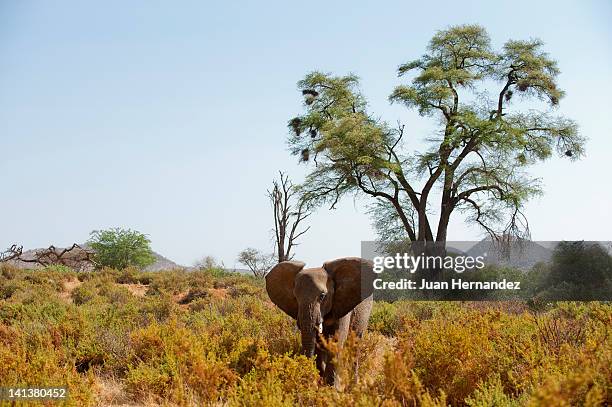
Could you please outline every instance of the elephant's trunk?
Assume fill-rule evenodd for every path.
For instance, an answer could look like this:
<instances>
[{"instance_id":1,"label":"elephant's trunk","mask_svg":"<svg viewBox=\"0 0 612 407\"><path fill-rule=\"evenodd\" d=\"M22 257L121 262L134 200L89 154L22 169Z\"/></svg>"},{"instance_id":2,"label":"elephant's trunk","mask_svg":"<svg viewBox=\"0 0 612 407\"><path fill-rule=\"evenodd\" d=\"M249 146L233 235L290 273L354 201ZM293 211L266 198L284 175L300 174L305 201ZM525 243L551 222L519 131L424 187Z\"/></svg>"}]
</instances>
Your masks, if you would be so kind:
<instances>
[{"instance_id":1,"label":"elephant's trunk","mask_svg":"<svg viewBox=\"0 0 612 407\"><path fill-rule=\"evenodd\" d=\"M315 353L316 341L319 330L320 322L321 324L320 311L315 307L307 307L303 310L300 310L300 315L299 315L303 354L308 357L312 357Z\"/></svg>"},{"instance_id":2,"label":"elephant's trunk","mask_svg":"<svg viewBox=\"0 0 612 407\"><path fill-rule=\"evenodd\" d=\"M302 329L301 335L302 341L302 346L303 354L308 357L314 356L316 343L316 335L317 331L313 331Z\"/></svg>"}]
</instances>

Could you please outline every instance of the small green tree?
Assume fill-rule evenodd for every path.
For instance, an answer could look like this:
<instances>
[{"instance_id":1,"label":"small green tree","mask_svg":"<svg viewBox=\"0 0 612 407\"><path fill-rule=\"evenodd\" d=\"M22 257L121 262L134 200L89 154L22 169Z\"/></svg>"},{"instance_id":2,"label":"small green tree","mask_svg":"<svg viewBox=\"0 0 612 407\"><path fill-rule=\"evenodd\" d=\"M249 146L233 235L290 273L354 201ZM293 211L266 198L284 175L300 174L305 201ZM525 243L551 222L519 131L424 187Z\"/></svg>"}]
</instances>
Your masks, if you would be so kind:
<instances>
[{"instance_id":1,"label":"small green tree","mask_svg":"<svg viewBox=\"0 0 612 407\"><path fill-rule=\"evenodd\" d=\"M145 234L131 229L113 228L105 230L96 230L91 232L90 237L87 243L95 252L95 260L98 266L102 267L105 266L117 269L123 269L129 266L135 266L141 268L151 265L155 262L155 257L150 246L150 241Z\"/></svg>"},{"instance_id":2,"label":"small green tree","mask_svg":"<svg viewBox=\"0 0 612 407\"><path fill-rule=\"evenodd\" d=\"M493 50L485 29L476 25L461 25L438 31L431 40L426 53L419 59L401 65L398 70L399 77L411 76L410 83L399 86L391 93L389 100L417 110L420 115L437 118L439 125L437 136L428 139L428 146L420 152L412 152L406 142L404 126L391 127L367 110L367 101L359 89L358 79L355 75L338 76L317 72L309 73L298 85L304 97L305 113L289 121L291 133L288 141L293 154L301 156L301 161L315 163L303 186L306 196L314 202L331 204L332 209L340 197L348 193L362 194L375 198L372 215L384 238L424 242L446 242L449 222L454 212L461 212L496 239L514 235L528 238L528 226L522 210L526 201L542 191L538 181L527 173L529 166L546 159L556 152L567 158L576 159L583 154L583 138L579 136L576 124L569 119L551 114L548 108L555 108L563 95L556 82L559 71L556 62L545 53L540 40L508 41L501 50ZM537 99L549 106L537 111ZM517 101L529 102L526 106Z\"/></svg>"}]
</instances>

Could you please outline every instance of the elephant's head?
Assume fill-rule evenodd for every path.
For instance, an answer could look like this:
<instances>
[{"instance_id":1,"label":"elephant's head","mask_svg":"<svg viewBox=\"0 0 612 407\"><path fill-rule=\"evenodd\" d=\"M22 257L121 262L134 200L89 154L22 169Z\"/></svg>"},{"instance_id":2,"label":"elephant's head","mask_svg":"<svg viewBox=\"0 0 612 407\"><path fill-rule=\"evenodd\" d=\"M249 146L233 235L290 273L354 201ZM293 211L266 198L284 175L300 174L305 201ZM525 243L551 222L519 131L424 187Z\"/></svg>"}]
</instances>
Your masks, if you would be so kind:
<instances>
[{"instance_id":1,"label":"elephant's head","mask_svg":"<svg viewBox=\"0 0 612 407\"><path fill-rule=\"evenodd\" d=\"M304 269L305 264L297 261L286 261L278 264L266 275L266 288L270 298L281 309L296 320L302 336L302 345L304 353L308 356L313 356L315 349L316 338L323 326L330 327L337 323L339 319L347 314L357 305L371 294L366 286L362 291L362 273L367 270L371 272L372 266L370 262L359 258L342 258L333 261L327 262L320 268Z\"/></svg>"}]
</instances>

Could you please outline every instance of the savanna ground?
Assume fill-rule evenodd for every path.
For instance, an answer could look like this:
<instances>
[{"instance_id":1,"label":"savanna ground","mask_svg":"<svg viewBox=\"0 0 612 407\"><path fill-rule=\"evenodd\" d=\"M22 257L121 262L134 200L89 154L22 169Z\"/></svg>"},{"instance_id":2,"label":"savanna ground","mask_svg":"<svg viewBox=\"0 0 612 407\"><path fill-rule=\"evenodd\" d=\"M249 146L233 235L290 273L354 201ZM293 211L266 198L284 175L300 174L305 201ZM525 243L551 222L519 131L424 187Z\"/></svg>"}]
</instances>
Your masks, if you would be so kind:
<instances>
[{"instance_id":1,"label":"savanna ground","mask_svg":"<svg viewBox=\"0 0 612 407\"><path fill-rule=\"evenodd\" d=\"M4 386L69 386L67 405L334 405L435 406L458 405L483 406L521 406L612 405L612 305L601 303L556 303L534 310L518 302L376 302L367 336L360 342L351 337L339 358L342 387L338 390L321 384L313 361L300 355L299 335L294 322L268 300L262 280L213 270L144 273L131 269L78 274L65 268L52 267L36 271L19 270L0 265L0 384ZM362 354L356 379L353 364L357 353Z\"/></svg>"}]
</instances>

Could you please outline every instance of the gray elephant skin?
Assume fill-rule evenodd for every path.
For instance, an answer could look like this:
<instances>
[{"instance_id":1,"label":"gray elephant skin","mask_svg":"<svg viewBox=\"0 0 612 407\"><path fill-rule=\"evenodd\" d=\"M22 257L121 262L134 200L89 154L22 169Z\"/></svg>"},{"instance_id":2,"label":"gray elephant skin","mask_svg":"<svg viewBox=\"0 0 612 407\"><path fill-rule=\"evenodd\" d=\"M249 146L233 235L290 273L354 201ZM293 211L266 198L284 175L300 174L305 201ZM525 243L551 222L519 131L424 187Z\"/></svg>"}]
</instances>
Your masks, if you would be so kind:
<instances>
[{"instance_id":1,"label":"gray elephant skin","mask_svg":"<svg viewBox=\"0 0 612 407\"><path fill-rule=\"evenodd\" d=\"M266 276L266 289L271 300L283 311L296 320L301 333L303 353L309 357L316 356L316 365L325 382L331 385L338 384L334 367L329 354L322 345L322 338L329 339L336 335L340 348L346 339L350 329L360 338L366 330L373 303L372 296L372 263L361 258L349 257L326 262L322 267L305 269L305 263L297 261L287 261L277 264Z\"/></svg>"}]
</instances>

